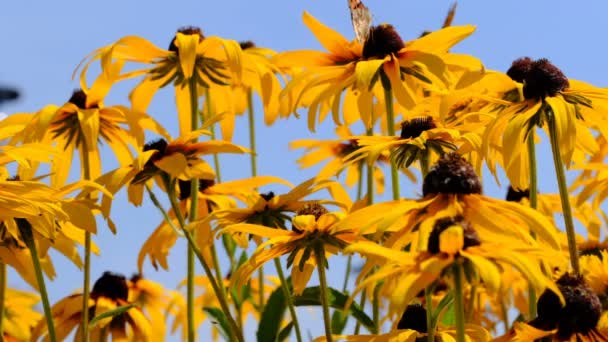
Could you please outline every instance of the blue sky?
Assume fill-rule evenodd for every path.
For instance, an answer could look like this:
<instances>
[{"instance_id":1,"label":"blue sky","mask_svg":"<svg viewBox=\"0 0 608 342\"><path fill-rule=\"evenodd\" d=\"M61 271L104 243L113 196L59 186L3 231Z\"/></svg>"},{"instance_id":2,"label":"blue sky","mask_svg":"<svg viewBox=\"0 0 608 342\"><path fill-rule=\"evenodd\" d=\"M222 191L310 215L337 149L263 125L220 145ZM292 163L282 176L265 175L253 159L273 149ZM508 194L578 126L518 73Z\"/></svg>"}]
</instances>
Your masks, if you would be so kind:
<instances>
[{"instance_id":1,"label":"blue sky","mask_svg":"<svg viewBox=\"0 0 608 342\"><path fill-rule=\"evenodd\" d=\"M154 1L144 2L108 0L101 2L63 1L41 2L13 1L4 3L0 20L0 44L3 48L0 57L0 85L16 86L23 94L18 101L3 106L0 110L7 113L36 111L49 103L63 104L77 85L70 76L78 62L91 51L112 42L125 35L140 35L165 48L178 27L189 25L200 26L206 35L217 35L238 40L254 40L258 45L281 51L296 49L317 49L321 47L302 22L301 15L306 10L321 21L349 38L353 37L346 1L280 1L276 0L248 1ZM506 70L514 59L524 56L536 58L546 57L563 70L568 77L585 81L600 87L607 86L606 60L607 46L601 36L608 31L608 2L596 0L583 3L544 0L534 1L515 0L511 1L462 1L458 6L454 24L475 24L478 30L452 51L474 55L482 60L488 69ZM128 207L124 195L118 196L114 212L119 232L114 236L101 225L96 240L103 254L93 260L92 278L96 279L105 269L129 275L135 271L137 253L144 240L162 218L148 202L141 208ZM304 121L293 118L270 127L258 124L259 173L280 176L296 184L312 176L314 171L298 171L295 161L301 152L289 152L287 145L290 139L311 137ZM367 0L376 24L387 22L394 25L404 40L413 39L423 31L439 28L451 1ZM81 272L58 256L54 258L59 277L48 285L53 302L81 287ZM171 255L171 272L155 271L147 265L144 275L174 288L183 277L184 253L182 243ZM175 135L177 130L171 92L166 89L153 100L150 112ZM222 171L224 179L234 179L248 176L249 165L246 157L222 158ZM105 104L127 103L128 85L119 85L110 95ZM552 172L548 149L541 148L539 170L540 175ZM239 121L234 141L246 145L247 133L244 121ZM556 187L552 177L542 177L540 185L541 192L553 192ZM486 194L502 197L504 193L487 176ZM329 138L333 128L327 121L314 137ZM9 286L22 287L23 283L13 275L9 280ZM402 189L402 196L416 196L417 189ZM108 171L115 166L111 156L103 171ZM341 284L341 272L336 272L335 285Z\"/></svg>"}]
</instances>

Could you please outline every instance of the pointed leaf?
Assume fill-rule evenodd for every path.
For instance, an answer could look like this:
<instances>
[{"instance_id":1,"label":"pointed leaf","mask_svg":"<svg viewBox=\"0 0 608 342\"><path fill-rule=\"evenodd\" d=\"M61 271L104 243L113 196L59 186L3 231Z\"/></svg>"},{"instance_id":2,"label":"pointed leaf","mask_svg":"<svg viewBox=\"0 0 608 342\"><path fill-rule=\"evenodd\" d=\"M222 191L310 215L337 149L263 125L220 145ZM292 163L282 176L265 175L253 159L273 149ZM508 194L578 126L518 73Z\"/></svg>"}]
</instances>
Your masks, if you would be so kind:
<instances>
[{"instance_id":1,"label":"pointed leaf","mask_svg":"<svg viewBox=\"0 0 608 342\"><path fill-rule=\"evenodd\" d=\"M94 327L101 321L108 318L112 318L116 316L120 315L133 308L137 305L133 303L125 305L121 306L120 306L114 309L106 311L99 315L98 315L91 320L89 324L89 327L93 328Z\"/></svg>"}]
</instances>

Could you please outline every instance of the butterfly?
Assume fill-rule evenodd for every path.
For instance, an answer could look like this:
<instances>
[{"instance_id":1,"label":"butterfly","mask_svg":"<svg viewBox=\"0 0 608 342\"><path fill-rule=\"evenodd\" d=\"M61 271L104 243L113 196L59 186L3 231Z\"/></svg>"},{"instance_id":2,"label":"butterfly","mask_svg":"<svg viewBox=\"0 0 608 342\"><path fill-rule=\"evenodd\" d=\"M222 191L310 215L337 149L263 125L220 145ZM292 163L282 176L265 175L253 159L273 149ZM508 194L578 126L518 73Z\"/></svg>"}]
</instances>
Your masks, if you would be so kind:
<instances>
[{"instance_id":1,"label":"butterfly","mask_svg":"<svg viewBox=\"0 0 608 342\"><path fill-rule=\"evenodd\" d=\"M357 40L363 44L367 38L369 34L371 26L372 18L371 13L367 7L363 4L361 0L348 0L349 10L350 8L351 19Z\"/></svg>"}]
</instances>

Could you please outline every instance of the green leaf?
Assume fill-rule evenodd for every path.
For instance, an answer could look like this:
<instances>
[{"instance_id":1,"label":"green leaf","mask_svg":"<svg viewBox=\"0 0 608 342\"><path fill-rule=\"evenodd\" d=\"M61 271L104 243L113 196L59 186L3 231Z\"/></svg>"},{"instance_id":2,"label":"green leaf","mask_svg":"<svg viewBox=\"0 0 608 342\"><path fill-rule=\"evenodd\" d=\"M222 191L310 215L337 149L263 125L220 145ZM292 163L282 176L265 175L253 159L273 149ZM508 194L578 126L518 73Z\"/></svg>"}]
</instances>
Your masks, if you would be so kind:
<instances>
[{"instance_id":1,"label":"green leaf","mask_svg":"<svg viewBox=\"0 0 608 342\"><path fill-rule=\"evenodd\" d=\"M230 327L228 323L227 319L223 311L216 307L204 307L203 310L205 312L211 317L215 320L215 322L219 328L220 333L221 333L225 340L229 339L228 331L230 331Z\"/></svg>"},{"instance_id":2,"label":"green leaf","mask_svg":"<svg viewBox=\"0 0 608 342\"><path fill-rule=\"evenodd\" d=\"M447 308L445 312L445 315L443 316L441 321L443 325L450 326L454 326L455 324L455 310L454 305L452 302Z\"/></svg>"},{"instance_id":3,"label":"green leaf","mask_svg":"<svg viewBox=\"0 0 608 342\"><path fill-rule=\"evenodd\" d=\"M320 295L320 289L317 285L316 287L310 287L305 289L301 295L294 297L294 306L321 306ZM356 303L352 303L349 308L349 314L355 318L362 325L368 330L373 332L377 331L373 321ZM343 311L346 303L348 300L348 296L337 290L329 287L328 292L328 300L330 307L338 310Z\"/></svg>"},{"instance_id":4,"label":"green leaf","mask_svg":"<svg viewBox=\"0 0 608 342\"><path fill-rule=\"evenodd\" d=\"M339 310L335 310L332 315L331 320L331 325L332 333L337 334L341 334L343 331L346 325L348 318L343 312Z\"/></svg>"},{"instance_id":5,"label":"green leaf","mask_svg":"<svg viewBox=\"0 0 608 342\"><path fill-rule=\"evenodd\" d=\"M125 305L121 306L120 306L112 310L107 311L100 314L95 317L90 321L89 326L91 328L95 327L100 321L108 318L112 318L116 316L120 315L124 313L130 309L135 307L137 305L133 303Z\"/></svg>"},{"instance_id":6,"label":"green leaf","mask_svg":"<svg viewBox=\"0 0 608 342\"><path fill-rule=\"evenodd\" d=\"M278 336L278 341L282 341L286 340L289 336L294 325L293 322L290 322L281 330Z\"/></svg>"},{"instance_id":7,"label":"green leaf","mask_svg":"<svg viewBox=\"0 0 608 342\"><path fill-rule=\"evenodd\" d=\"M256 335L258 342L275 341L279 338L280 332L280 326L287 307L285 296L280 286L272 292L265 305L261 316ZM290 279L288 277L288 287L291 287Z\"/></svg>"}]
</instances>

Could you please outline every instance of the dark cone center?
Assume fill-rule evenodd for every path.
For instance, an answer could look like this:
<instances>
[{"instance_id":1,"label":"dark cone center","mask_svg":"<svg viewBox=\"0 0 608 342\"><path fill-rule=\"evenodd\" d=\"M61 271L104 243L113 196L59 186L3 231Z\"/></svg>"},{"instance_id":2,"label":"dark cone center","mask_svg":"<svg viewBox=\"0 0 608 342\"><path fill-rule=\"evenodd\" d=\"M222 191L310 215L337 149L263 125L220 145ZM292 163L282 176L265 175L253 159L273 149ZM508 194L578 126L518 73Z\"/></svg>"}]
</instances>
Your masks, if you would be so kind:
<instances>
[{"instance_id":1,"label":"dark cone center","mask_svg":"<svg viewBox=\"0 0 608 342\"><path fill-rule=\"evenodd\" d=\"M582 334L586 334L595 328L601 316L602 308L600 299L584 281L582 276L578 275L571 275L567 273L558 279L556 283L565 300L565 306L562 307L558 297L555 293L549 290L545 290L539 298L537 305L538 317L529 324L538 328L545 329L553 329L557 327L557 337L561 340L567 340L573 335L578 333Z\"/></svg>"},{"instance_id":2,"label":"dark cone center","mask_svg":"<svg viewBox=\"0 0 608 342\"><path fill-rule=\"evenodd\" d=\"M426 318L426 310L422 305L418 304L412 304L407 306L407 307L400 319L398 323L397 329L408 329L417 331L420 333L427 333L428 331L427 323Z\"/></svg>"},{"instance_id":3,"label":"dark cone center","mask_svg":"<svg viewBox=\"0 0 608 342\"><path fill-rule=\"evenodd\" d=\"M431 169L424 179L423 188L423 197L432 194L481 194L482 188L480 180L470 163L469 163L457 153L445 153Z\"/></svg>"},{"instance_id":4,"label":"dark cone center","mask_svg":"<svg viewBox=\"0 0 608 342\"><path fill-rule=\"evenodd\" d=\"M564 75L562 71L546 59L539 59L534 61L528 57L524 57L514 61L512 65L507 72L507 75L516 81L524 84L523 89L523 94L525 99L543 99L548 96L550 97L554 96L559 92L569 87L569 83L568 78Z\"/></svg>"},{"instance_id":5,"label":"dark cone center","mask_svg":"<svg viewBox=\"0 0 608 342\"><path fill-rule=\"evenodd\" d=\"M275 197L275 196L274 192L270 191L266 193L261 193L260 195L264 200L268 202L269 201L273 198Z\"/></svg>"},{"instance_id":6,"label":"dark cone center","mask_svg":"<svg viewBox=\"0 0 608 342\"><path fill-rule=\"evenodd\" d=\"M376 58L383 58L391 54L396 53L405 47L405 45L403 41L392 25L384 24L383 25L375 26L370 29L369 35L363 46L363 56L365 59Z\"/></svg>"},{"instance_id":7,"label":"dark cone center","mask_svg":"<svg viewBox=\"0 0 608 342\"><path fill-rule=\"evenodd\" d=\"M523 198L529 199L530 193L529 189L522 190L518 190L514 188L511 186L509 186L506 196L506 201L515 202L520 202Z\"/></svg>"},{"instance_id":8,"label":"dark cone center","mask_svg":"<svg viewBox=\"0 0 608 342\"><path fill-rule=\"evenodd\" d=\"M477 246L481 244L480 238L477 232L468 222L464 221L463 217L459 216L452 218L446 218L438 219L435 223L429 237L427 248L428 251L433 254L437 254L441 252L440 247L440 237L441 233L451 226L457 225L463 228L464 244L463 249L474 246Z\"/></svg>"},{"instance_id":9,"label":"dark cone center","mask_svg":"<svg viewBox=\"0 0 608 342\"><path fill-rule=\"evenodd\" d=\"M71 96L68 101L68 102L73 104L77 106L80 109L87 109L98 108L98 104L93 104L88 107L86 105L87 97L86 93L82 90L81 89L78 89L74 90Z\"/></svg>"},{"instance_id":10,"label":"dark cone center","mask_svg":"<svg viewBox=\"0 0 608 342\"><path fill-rule=\"evenodd\" d=\"M188 26L178 29L178 33L181 33L187 35L198 35L199 37L199 42L201 42L204 40L204 36L201 29L197 27L193 26ZM176 45L176 37L174 37L171 42L168 49L170 51L177 52L175 53L179 54L179 50L177 46Z\"/></svg>"},{"instance_id":11,"label":"dark cone center","mask_svg":"<svg viewBox=\"0 0 608 342\"><path fill-rule=\"evenodd\" d=\"M316 202L311 202L313 203L308 203L306 204L296 212L296 215L313 215L318 220L320 216L321 216L328 213L329 212L325 207L320 204Z\"/></svg>"},{"instance_id":12,"label":"dark cone center","mask_svg":"<svg viewBox=\"0 0 608 342\"><path fill-rule=\"evenodd\" d=\"M416 118L409 120L407 120L401 123L401 130L400 137L403 139L411 139L419 137L423 132L437 127L432 117L427 116L425 117Z\"/></svg>"},{"instance_id":13,"label":"dark cone center","mask_svg":"<svg viewBox=\"0 0 608 342\"><path fill-rule=\"evenodd\" d=\"M243 42L239 42L239 44L242 50L245 50L251 48L255 48L256 46L254 42L252 41L241 41Z\"/></svg>"},{"instance_id":14,"label":"dark cone center","mask_svg":"<svg viewBox=\"0 0 608 342\"><path fill-rule=\"evenodd\" d=\"M179 200L185 200L191 196L191 181L180 180L178 180L179 196ZM199 179L198 188L200 193L212 186L215 185L215 180L205 179Z\"/></svg>"},{"instance_id":15,"label":"dark cone center","mask_svg":"<svg viewBox=\"0 0 608 342\"><path fill-rule=\"evenodd\" d=\"M120 299L121 300L127 301L128 297L128 286L125 277L121 275L110 272L104 272L102 276L95 283L91 292L91 298L95 299L102 296L111 299L115 301Z\"/></svg>"},{"instance_id":16,"label":"dark cone center","mask_svg":"<svg viewBox=\"0 0 608 342\"><path fill-rule=\"evenodd\" d=\"M530 70L533 63L533 60L529 57L523 57L514 61L511 66L508 70L506 74L513 80L520 83L523 83L526 76Z\"/></svg>"}]
</instances>

